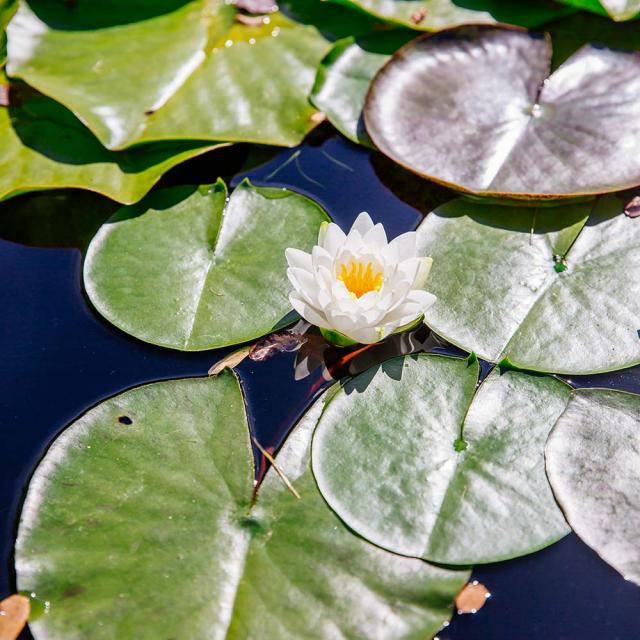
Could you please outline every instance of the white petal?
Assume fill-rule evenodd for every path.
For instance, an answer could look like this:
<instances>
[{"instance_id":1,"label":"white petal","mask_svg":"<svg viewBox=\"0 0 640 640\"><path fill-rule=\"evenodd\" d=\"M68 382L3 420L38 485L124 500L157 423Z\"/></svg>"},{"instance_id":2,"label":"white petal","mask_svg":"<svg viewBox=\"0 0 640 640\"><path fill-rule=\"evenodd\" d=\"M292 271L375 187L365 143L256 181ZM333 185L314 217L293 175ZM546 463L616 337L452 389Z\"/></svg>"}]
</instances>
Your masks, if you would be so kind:
<instances>
[{"instance_id":1,"label":"white petal","mask_svg":"<svg viewBox=\"0 0 640 640\"><path fill-rule=\"evenodd\" d=\"M361 237L364 237L368 231L374 227L374 223L368 213L363 211L358 215L351 228L350 232L357 231Z\"/></svg>"},{"instance_id":2,"label":"white petal","mask_svg":"<svg viewBox=\"0 0 640 640\"><path fill-rule=\"evenodd\" d=\"M287 275L291 283L297 291L303 294L311 296L319 289L315 278L311 273L303 269L293 267L287 268Z\"/></svg>"},{"instance_id":3,"label":"white petal","mask_svg":"<svg viewBox=\"0 0 640 640\"><path fill-rule=\"evenodd\" d=\"M363 235L363 243L376 253L380 252L387 244L387 238L386 233L382 224L378 223Z\"/></svg>"},{"instance_id":4,"label":"white petal","mask_svg":"<svg viewBox=\"0 0 640 640\"><path fill-rule=\"evenodd\" d=\"M312 263L311 254L295 248L287 248L285 251L285 256L290 267L294 267L310 271L312 270Z\"/></svg>"},{"instance_id":5,"label":"white petal","mask_svg":"<svg viewBox=\"0 0 640 640\"><path fill-rule=\"evenodd\" d=\"M383 331L382 331L377 327L365 327L354 331L350 337L352 339L363 344L372 344L378 342L389 334Z\"/></svg>"},{"instance_id":6,"label":"white petal","mask_svg":"<svg viewBox=\"0 0 640 640\"><path fill-rule=\"evenodd\" d=\"M324 267L328 269L332 269L333 267L334 257L327 250L320 246L317 245L313 247L311 256L312 260L312 264L315 269L319 269L320 267Z\"/></svg>"},{"instance_id":7,"label":"white petal","mask_svg":"<svg viewBox=\"0 0 640 640\"><path fill-rule=\"evenodd\" d=\"M420 259L420 267L413 283L412 286L413 289L422 289L426 284L433 262L432 257L424 257Z\"/></svg>"},{"instance_id":8,"label":"white petal","mask_svg":"<svg viewBox=\"0 0 640 640\"><path fill-rule=\"evenodd\" d=\"M292 306L300 315L303 318L308 322L319 327L329 328L329 324L323 314L308 304L300 297L295 293L290 293L289 300Z\"/></svg>"},{"instance_id":9,"label":"white petal","mask_svg":"<svg viewBox=\"0 0 640 640\"><path fill-rule=\"evenodd\" d=\"M386 261L397 262L412 257L416 256L416 242L417 236L416 232L408 232L398 236L389 243L388 246L383 249L382 254Z\"/></svg>"},{"instance_id":10,"label":"white petal","mask_svg":"<svg viewBox=\"0 0 640 640\"><path fill-rule=\"evenodd\" d=\"M402 279L411 283L415 282L417 276L420 271L422 264L422 258L410 258L399 262L397 274Z\"/></svg>"},{"instance_id":11,"label":"white petal","mask_svg":"<svg viewBox=\"0 0 640 640\"><path fill-rule=\"evenodd\" d=\"M331 256L335 256L342 247L346 240L346 236L337 224L333 223L329 223L325 229L323 236L322 241L319 240L319 245L323 247Z\"/></svg>"}]
</instances>

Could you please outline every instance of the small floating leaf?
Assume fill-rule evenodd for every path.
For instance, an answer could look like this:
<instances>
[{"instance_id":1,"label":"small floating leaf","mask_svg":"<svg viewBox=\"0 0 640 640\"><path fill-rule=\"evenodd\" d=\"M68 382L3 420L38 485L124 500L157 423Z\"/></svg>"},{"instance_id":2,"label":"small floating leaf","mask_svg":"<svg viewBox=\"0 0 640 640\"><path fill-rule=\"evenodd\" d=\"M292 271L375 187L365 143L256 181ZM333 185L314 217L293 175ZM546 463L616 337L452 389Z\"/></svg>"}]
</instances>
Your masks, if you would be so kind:
<instances>
[{"instance_id":1,"label":"small floating leaf","mask_svg":"<svg viewBox=\"0 0 640 640\"><path fill-rule=\"evenodd\" d=\"M438 208L426 218L417 231L423 255L433 256L434 264L428 285L438 300L425 314L425 321L436 333L465 350L473 350L483 359L497 363L507 357L511 365L521 369L568 374L586 374L620 369L640 363L640 343L637 332L640 325L640 280L636 276L640 268L640 224L622 213L626 202L613 194L594 201L557 207L534 207L485 205L457 199Z\"/></svg>"},{"instance_id":2,"label":"small floating leaf","mask_svg":"<svg viewBox=\"0 0 640 640\"><path fill-rule=\"evenodd\" d=\"M178 187L154 192L137 205L123 208L101 227L89 246L84 267L84 283L92 303L105 318L123 330L144 341L180 350L204 350L248 341L269 333L291 308L288 300L289 286L286 274L285 249L290 246L308 250L315 244L321 223L329 219L322 209L311 200L284 189L255 188L246 181L237 187L228 200L225 184L219 180L212 188L199 190L189 187Z\"/></svg>"},{"instance_id":3,"label":"small floating leaf","mask_svg":"<svg viewBox=\"0 0 640 640\"><path fill-rule=\"evenodd\" d=\"M0 602L0 640L16 640L25 626L29 617L31 607L29 598L21 595L12 595Z\"/></svg>"},{"instance_id":4,"label":"small floating leaf","mask_svg":"<svg viewBox=\"0 0 640 640\"><path fill-rule=\"evenodd\" d=\"M472 26L418 39L396 53L379 72L370 87L364 110L366 129L376 146L393 160L420 175L464 192L525 199L575 196L616 191L640 185L640 58L635 51L621 51L597 45L586 45L549 75L552 52L550 38L511 28L487 26ZM620 130L625 131L624 144L620 144Z\"/></svg>"},{"instance_id":5,"label":"small floating leaf","mask_svg":"<svg viewBox=\"0 0 640 640\"><path fill-rule=\"evenodd\" d=\"M543 450L549 432L567 403L571 388L554 378L494 370L476 391L479 364L431 354L392 359L346 383L328 402L315 431L312 454L313 470L323 497L349 527L373 543L394 552L445 564L462 565L492 562L531 553L554 542L570 532L545 476Z\"/></svg>"},{"instance_id":6,"label":"small floating leaf","mask_svg":"<svg viewBox=\"0 0 640 640\"><path fill-rule=\"evenodd\" d=\"M292 433L275 460L281 470L303 497L296 500L273 469L269 470L254 503L253 458L241 389L233 374L227 370L217 377L168 381L140 387L105 401L76 421L54 442L32 478L21 517L16 548L17 578L20 588L36 592L51 601L50 612L30 624L35 640L102 640L138 638L209 640L213 638L272 638L294 640L311 636L316 640L333 640L337 637L388 640L432 637L451 615L454 597L468 579L469 572L441 568L381 550L348 531L320 496L309 467L311 432L322 406L321 400ZM122 413L136 415L136 428L113 429Z\"/></svg>"},{"instance_id":7,"label":"small floating leaf","mask_svg":"<svg viewBox=\"0 0 640 640\"><path fill-rule=\"evenodd\" d=\"M640 547L638 536L640 529L640 395L601 389L582 389L574 392L565 412L560 417L548 440L546 448L546 461L547 473L555 495L571 526L578 536L626 578L640 585Z\"/></svg>"},{"instance_id":8,"label":"small floating leaf","mask_svg":"<svg viewBox=\"0 0 640 640\"><path fill-rule=\"evenodd\" d=\"M458 614L475 614L485 605L487 600L491 595L488 589L481 583L475 580L466 585L456 597L455 602Z\"/></svg>"}]
</instances>

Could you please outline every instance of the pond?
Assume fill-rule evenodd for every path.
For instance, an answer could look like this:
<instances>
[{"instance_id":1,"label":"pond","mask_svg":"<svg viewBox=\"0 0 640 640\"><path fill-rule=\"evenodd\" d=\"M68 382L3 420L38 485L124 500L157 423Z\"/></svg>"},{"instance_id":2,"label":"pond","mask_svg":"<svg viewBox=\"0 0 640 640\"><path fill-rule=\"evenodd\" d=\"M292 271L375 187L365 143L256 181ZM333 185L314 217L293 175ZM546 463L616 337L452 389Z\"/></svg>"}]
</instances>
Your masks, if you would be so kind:
<instances>
[{"instance_id":1,"label":"pond","mask_svg":"<svg viewBox=\"0 0 640 640\"><path fill-rule=\"evenodd\" d=\"M0 407L2 411L2 446L0 450L0 599L16 591L13 557L17 520L30 476L49 445L65 426L96 404L120 392L151 381L205 375L211 366L235 348L189 353L160 348L131 338L100 318L86 298L81 285L82 254L73 244L83 244L89 232L81 227L68 230L66 239L45 230L56 228L43 223L36 234L15 223L5 211L0 211L0 354ZM572 534L541 551L510 561L475 567L472 577L486 585L492 595L487 605L475 615L455 615L450 625L439 633L440 640L490 640L632 638L639 634L640 589L624 579ZM257 186L286 187L315 199L342 228L348 228L360 211L366 210L384 224L390 238L416 227L428 209L415 207L418 201L428 207L444 197L441 188L427 187L411 174L397 168L379 154L346 141L328 128L320 128L302 146L277 152L248 170L242 167L248 152L242 147L202 156L170 172L159 186L212 183L222 174L235 186L246 176ZM272 452L329 382L321 366L305 377L300 375L300 351L279 351L260 361L247 358L236 367L246 395L251 429L259 442ZM603 387L640 393L640 366L606 374L570 377L567 381L575 387ZM353 350L320 350L315 358L337 377L358 370L358 358L386 358L390 352L380 345L367 354L346 358ZM439 353L461 353L457 348L427 337L427 330L422 328L414 343ZM31 638L27 630L21 637Z\"/></svg>"}]
</instances>

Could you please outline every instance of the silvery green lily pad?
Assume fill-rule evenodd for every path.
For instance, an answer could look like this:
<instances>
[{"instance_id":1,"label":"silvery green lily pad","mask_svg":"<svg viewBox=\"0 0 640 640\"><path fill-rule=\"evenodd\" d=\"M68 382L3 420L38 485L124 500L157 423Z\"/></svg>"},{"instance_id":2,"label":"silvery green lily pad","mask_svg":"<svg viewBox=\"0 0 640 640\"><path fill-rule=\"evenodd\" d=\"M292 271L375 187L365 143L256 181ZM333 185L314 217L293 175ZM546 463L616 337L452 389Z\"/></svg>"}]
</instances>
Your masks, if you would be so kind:
<instances>
[{"instance_id":1,"label":"silvery green lily pad","mask_svg":"<svg viewBox=\"0 0 640 640\"><path fill-rule=\"evenodd\" d=\"M371 542L393 552L446 564L459 565L492 562L531 553L556 541L570 531L554 499L545 474L543 450L549 432L566 406L571 387L554 378L495 369L476 391L479 370L476 359L467 360L431 355L419 355L391 360L351 380L333 394L320 419L313 438L312 465L322 495L347 526Z\"/></svg>"},{"instance_id":2,"label":"silvery green lily pad","mask_svg":"<svg viewBox=\"0 0 640 640\"><path fill-rule=\"evenodd\" d=\"M559 419L549 438L546 448L546 461L547 473L556 497L574 531L605 560L626 578L640 585L640 543L637 536L640 526L640 396L622 392L600 389L585 389L574 392L566 410Z\"/></svg>"},{"instance_id":3,"label":"silvery green lily pad","mask_svg":"<svg viewBox=\"0 0 640 640\"><path fill-rule=\"evenodd\" d=\"M221 0L168 1L137 6L126 0L116 0L102 10L93 3L83 10L82 3L70 5L38 0L23 2L8 28L8 75L21 79L68 107L88 126L108 149L119 149L143 142L178 139L255 142L278 145L295 145L317 124L308 97L318 64L329 44L315 28L292 21L281 13L269 13L255 21L239 21L238 8Z\"/></svg>"},{"instance_id":4,"label":"silvery green lily pad","mask_svg":"<svg viewBox=\"0 0 640 640\"><path fill-rule=\"evenodd\" d=\"M22 512L16 549L17 586L50 603L47 613L29 624L36 640L81 640L187 638L191 640L263 638L294 640L311 635L319 640L333 640L337 637L382 640L432 637L451 615L453 598L468 578L469 572L444 569L378 549L350 532L324 503L309 468L310 434L321 404L294 431L277 457L279 465L302 497L296 499L273 470L269 471L254 503L253 459L240 385L229 370L214 378L177 380L144 386L107 400L77 420L58 437L34 473Z\"/></svg>"},{"instance_id":5,"label":"silvery green lily pad","mask_svg":"<svg viewBox=\"0 0 640 640\"><path fill-rule=\"evenodd\" d=\"M135 206L123 208L101 227L89 246L84 266L84 284L93 306L108 320L126 332L146 342L181 350L204 350L247 341L269 333L291 309L286 268L285 249L289 246L309 250L315 244L320 226L328 217L318 205L307 198L285 189L256 188L244 181L229 197L224 183L220 181L208 188L178 187L154 192Z\"/></svg>"},{"instance_id":6,"label":"silvery green lily pad","mask_svg":"<svg viewBox=\"0 0 640 640\"><path fill-rule=\"evenodd\" d=\"M624 215L626 204L633 196L608 195L597 200L558 207L534 207L485 205L457 199L438 208L425 219L417 231L424 255L430 255L434 260L429 282L437 301L425 314L425 321L434 331L451 342L494 363L507 358L514 366L530 370L569 374L586 374L616 370L640 363L640 281L636 276L640 267L640 220Z\"/></svg>"},{"instance_id":7,"label":"silvery green lily pad","mask_svg":"<svg viewBox=\"0 0 640 640\"><path fill-rule=\"evenodd\" d=\"M585 45L550 75L551 45L547 37L508 27L473 26L417 39L395 54L377 74L369 90L363 114L367 130L376 147L396 162L422 176L461 191L482 195L527 199L574 197L623 190L640 184L640 57L635 51L620 51L597 45Z\"/></svg>"}]
</instances>

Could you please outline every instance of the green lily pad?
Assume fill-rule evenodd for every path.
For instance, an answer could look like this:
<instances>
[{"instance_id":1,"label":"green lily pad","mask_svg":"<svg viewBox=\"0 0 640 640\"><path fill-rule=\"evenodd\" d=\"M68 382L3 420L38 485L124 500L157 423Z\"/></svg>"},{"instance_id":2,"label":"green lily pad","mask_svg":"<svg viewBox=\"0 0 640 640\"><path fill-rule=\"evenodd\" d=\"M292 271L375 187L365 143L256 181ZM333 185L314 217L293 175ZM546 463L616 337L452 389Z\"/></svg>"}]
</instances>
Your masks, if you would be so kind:
<instances>
[{"instance_id":1,"label":"green lily pad","mask_svg":"<svg viewBox=\"0 0 640 640\"><path fill-rule=\"evenodd\" d=\"M6 28L17 8L17 0L0 0L0 68L4 66L6 59Z\"/></svg>"},{"instance_id":2,"label":"green lily pad","mask_svg":"<svg viewBox=\"0 0 640 640\"><path fill-rule=\"evenodd\" d=\"M554 378L494 370L476 392L479 369L477 361L431 355L396 358L347 382L331 399L320 418L313 440L312 467L321 493L345 524L368 540L388 550L445 564L460 565L492 562L526 554L549 545L570 531L553 497L545 474L543 451L549 432L566 405L571 388Z\"/></svg>"},{"instance_id":3,"label":"green lily pad","mask_svg":"<svg viewBox=\"0 0 640 640\"><path fill-rule=\"evenodd\" d=\"M98 192L122 203L136 203L171 168L188 159L220 146L211 143L183 142L154 143L119 152L107 151L99 142L65 107L23 85L3 85L3 78L0 73L0 90L8 90L10 106L0 106L0 129L2 133L2 144L0 148L0 200L30 191L59 188L78 188Z\"/></svg>"},{"instance_id":4,"label":"green lily pad","mask_svg":"<svg viewBox=\"0 0 640 640\"><path fill-rule=\"evenodd\" d=\"M464 24L477 23L493 23L500 22L529 27L538 26L567 11L544 0L527 0L526 4L510 0L466 0L462 2L454 0L333 0L347 6L356 7L381 19L415 29L427 31L436 31Z\"/></svg>"},{"instance_id":5,"label":"green lily pad","mask_svg":"<svg viewBox=\"0 0 640 640\"><path fill-rule=\"evenodd\" d=\"M101 227L89 246L84 266L84 286L95 308L109 321L124 331L146 342L181 350L204 350L243 342L268 334L291 309L288 299L290 287L286 274L285 248L294 247L309 251L314 246L321 223L330 219L314 201L285 189L256 188L244 181L228 198L226 185L220 180L211 188L177 187L154 192L135 206L123 208Z\"/></svg>"},{"instance_id":6,"label":"green lily pad","mask_svg":"<svg viewBox=\"0 0 640 640\"><path fill-rule=\"evenodd\" d=\"M595 45L584 46L549 76L552 52L549 38L508 27L473 26L417 39L395 54L375 77L367 97L363 116L368 133L377 147L396 162L422 176L463 192L518 199L575 197L621 190L640 185L640 57L634 52L618 51ZM625 131L623 143L619 131Z\"/></svg>"},{"instance_id":7,"label":"green lily pad","mask_svg":"<svg viewBox=\"0 0 640 640\"><path fill-rule=\"evenodd\" d=\"M95 134L108 149L119 149L146 141L186 139L240 141L289 146L297 144L318 123L308 99L317 67L329 44L314 27L299 24L280 13L269 14L258 25L238 23L236 6L220 0L193 0L189 2L165 2L159 6L157 14L140 16L129 0L114 0L108 4L114 24L103 25L109 14L99 10L95 19L87 12L78 14L73 6L33 0L29 5L23 1L8 29L8 75L21 79L71 109ZM104 20L87 28L86 21Z\"/></svg>"},{"instance_id":8,"label":"green lily pad","mask_svg":"<svg viewBox=\"0 0 640 640\"><path fill-rule=\"evenodd\" d=\"M547 473L556 497L574 531L606 561L626 578L640 585L640 545L638 539L640 524L640 396L622 392L600 389L584 389L575 392L551 434L546 447L546 459Z\"/></svg>"},{"instance_id":9,"label":"green lily pad","mask_svg":"<svg viewBox=\"0 0 640 640\"><path fill-rule=\"evenodd\" d=\"M243 639L266 637L294 640L312 635L320 640L332 640L337 637L385 640L431 637L451 615L453 599L470 572L444 569L382 551L351 533L328 508L316 488L308 463L312 420L298 426L277 457L280 466L302 496L296 500L273 471L269 471L253 505L253 459L241 389L229 370L216 378L169 381L140 387L103 402L71 425L54 443L33 475L22 513L16 548L17 586L49 602L49 612L29 624L36 640L137 638Z\"/></svg>"},{"instance_id":10,"label":"green lily pad","mask_svg":"<svg viewBox=\"0 0 640 640\"><path fill-rule=\"evenodd\" d=\"M640 11L640 0L558 0L561 2L568 5L602 14L607 15L617 21L623 21L631 19L637 16Z\"/></svg>"},{"instance_id":11,"label":"green lily pad","mask_svg":"<svg viewBox=\"0 0 640 640\"><path fill-rule=\"evenodd\" d=\"M361 116L365 98L371 80L377 72L387 61L392 53L415 37L415 33L408 30L394 30L356 39L346 38L336 42L320 64L311 96L312 103L326 114L329 121L345 136L355 142L369 146L373 146L364 128Z\"/></svg>"},{"instance_id":12,"label":"green lily pad","mask_svg":"<svg viewBox=\"0 0 640 640\"><path fill-rule=\"evenodd\" d=\"M420 250L434 259L428 287L438 300L426 313L425 322L439 335L486 360L498 362L505 358L519 368L537 371L570 374L588 374L619 369L640 363L640 280L636 277L640 263L640 220L623 215L626 200L610 194L595 201L557 207L506 207L478 204L459 199L447 203L430 214L418 229Z\"/></svg>"}]
</instances>

